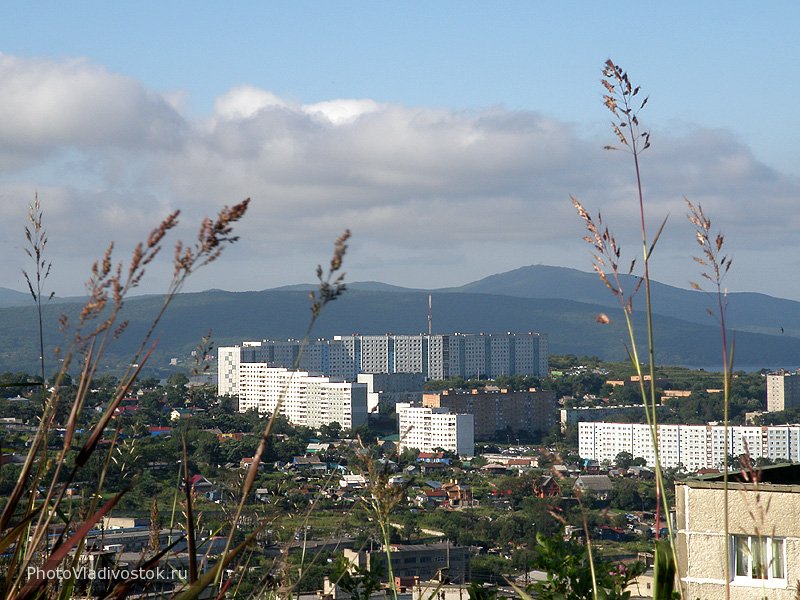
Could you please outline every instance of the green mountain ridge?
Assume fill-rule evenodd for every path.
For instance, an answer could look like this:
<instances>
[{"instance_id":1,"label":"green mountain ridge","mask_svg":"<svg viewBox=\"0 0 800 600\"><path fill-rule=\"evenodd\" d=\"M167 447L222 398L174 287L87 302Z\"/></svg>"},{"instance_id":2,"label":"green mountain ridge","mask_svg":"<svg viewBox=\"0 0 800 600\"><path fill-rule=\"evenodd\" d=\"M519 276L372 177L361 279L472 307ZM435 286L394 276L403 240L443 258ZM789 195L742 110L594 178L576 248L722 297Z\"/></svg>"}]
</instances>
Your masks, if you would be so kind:
<instances>
[{"instance_id":1,"label":"green mountain ridge","mask_svg":"<svg viewBox=\"0 0 800 600\"><path fill-rule=\"evenodd\" d=\"M508 296L532 298L563 298L608 307L618 307L618 301L599 280L596 274L562 267L536 265L490 276L457 288L449 288L441 291L458 292L489 293ZM770 296L754 292L733 292L728 294L727 320L730 328L767 334L800 336L800 302ZM653 308L654 313L706 325L710 322L708 310L716 311L716 297L709 293L667 285L653 280L651 284ZM625 290L632 291L636 285L636 277L624 275L621 279ZM634 297L634 307L644 309L644 293L641 289L639 294ZM695 278L702 283L707 283L699 275Z\"/></svg>"},{"instance_id":2,"label":"green mountain ridge","mask_svg":"<svg viewBox=\"0 0 800 600\"><path fill-rule=\"evenodd\" d=\"M607 360L625 360L627 337L619 308L559 298L526 298L494 294L433 291L433 330L437 333L465 332L536 331L548 333L552 354L596 355ZM234 344L243 340L269 338L282 339L303 337L310 315L307 291L267 291L257 292L206 292L181 294L174 301L156 333L157 345L147 370L166 371L171 357L187 360L190 352L210 330L216 345ZM417 333L427 331L428 292L352 290L325 308L312 333L314 337L331 337L338 334ZM720 364L719 330L708 317L704 325L666 315L655 315L656 358L661 364L702 365ZM34 306L0 308L0 371L34 370L38 354ZM800 338L789 335L770 335L739 330L735 334L737 364L770 368L800 364ZM158 295L130 299L122 316L130 322L123 336L110 347L104 367L112 369L128 363L163 300ZM57 319L62 312L74 317L80 305L52 304L45 306L47 357L52 357L55 346L65 347L65 340L58 332ZM645 340L644 315L638 312L635 317L639 339ZM597 324L596 317L601 311L611 318L610 325ZM49 371L55 368L55 359L49 358Z\"/></svg>"}]
</instances>

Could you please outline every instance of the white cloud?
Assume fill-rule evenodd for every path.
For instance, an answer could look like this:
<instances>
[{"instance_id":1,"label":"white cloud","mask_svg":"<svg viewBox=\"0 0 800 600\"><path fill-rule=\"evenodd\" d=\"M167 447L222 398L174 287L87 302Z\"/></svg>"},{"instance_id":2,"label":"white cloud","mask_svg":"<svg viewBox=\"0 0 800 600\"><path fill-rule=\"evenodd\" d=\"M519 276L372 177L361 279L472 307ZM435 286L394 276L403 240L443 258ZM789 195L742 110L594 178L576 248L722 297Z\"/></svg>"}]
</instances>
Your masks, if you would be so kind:
<instances>
[{"instance_id":1,"label":"white cloud","mask_svg":"<svg viewBox=\"0 0 800 600\"><path fill-rule=\"evenodd\" d=\"M375 112L381 109L382 105L372 100L346 99L327 101L302 106L302 110L306 113L313 116L319 116L336 125L351 123L358 118L363 115Z\"/></svg>"},{"instance_id":2,"label":"white cloud","mask_svg":"<svg viewBox=\"0 0 800 600\"><path fill-rule=\"evenodd\" d=\"M252 289L311 279L313 266L327 257L331 241L347 226L354 231L351 277L425 286L462 283L494 271L542 261L588 268L588 250L580 243L581 225L569 203L570 193L578 197L595 213L599 208L631 251L637 251L636 201L631 160L623 152L602 152L606 139L585 139L569 125L529 111L512 111L499 107L462 111L393 105L366 99L334 99L304 106L251 86L239 86L220 96L213 115L198 121L180 114L181 96L174 92L166 99L143 88L139 83L83 61L51 62L0 55L0 201L0 230L5 240L19 239L26 207L37 188L51 221L52 239L59 238L64 285L81 277L107 238L129 247L173 207L183 208L187 224L245 197L253 197L251 213L242 225L241 247L231 255L229 266L200 274L196 286ZM690 228L684 222L684 195L703 203L726 236L734 253L781 251L797 237L799 181L759 163L746 145L724 131L695 128L679 134L654 130L652 148L641 158L650 216L654 223L669 212L672 220L659 250L662 278L683 283L693 249ZM19 261L5 260L0 268L0 285L18 288ZM756 269L740 275L743 287L763 287ZM193 237L193 228L187 225L183 235Z\"/></svg>"},{"instance_id":3,"label":"white cloud","mask_svg":"<svg viewBox=\"0 0 800 600\"><path fill-rule=\"evenodd\" d=\"M215 107L216 114L227 120L249 119L265 108L282 108L288 106L285 102L270 92L248 85L244 85L234 88L217 100Z\"/></svg>"},{"instance_id":4,"label":"white cloud","mask_svg":"<svg viewBox=\"0 0 800 600\"><path fill-rule=\"evenodd\" d=\"M0 138L3 142L3 154L22 153L33 157L70 147L95 147L112 146L143 150L173 149L183 140L184 124L176 112L159 96L146 90L134 80L110 73L104 69L80 60L57 62L33 59L22 59L0 53Z\"/></svg>"}]
</instances>

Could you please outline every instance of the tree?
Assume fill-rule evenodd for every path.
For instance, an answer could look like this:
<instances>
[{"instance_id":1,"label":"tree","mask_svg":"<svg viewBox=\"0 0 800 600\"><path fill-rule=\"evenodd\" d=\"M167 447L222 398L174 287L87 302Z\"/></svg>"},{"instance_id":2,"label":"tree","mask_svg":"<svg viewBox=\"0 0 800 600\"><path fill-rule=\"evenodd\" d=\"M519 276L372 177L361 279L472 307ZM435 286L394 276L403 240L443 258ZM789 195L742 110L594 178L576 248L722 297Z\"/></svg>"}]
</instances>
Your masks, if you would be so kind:
<instances>
[{"instance_id":1,"label":"tree","mask_svg":"<svg viewBox=\"0 0 800 600\"><path fill-rule=\"evenodd\" d=\"M645 570L640 562L629 566L607 562L595 553L593 570L588 558L587 547L563 541L556 537L548 537L538 534L534 566L547 572L547 580L535 583L532 587L536 598L552 600L567 598L579 600L589 600L600 598L622 600L630 597L630 593L625 591L628 584ZM597 590L594 586L592 571L597 584Z\"/></svg>"},{"instance_id":2,"label":"tree","mask_svg":"<svg viewBox=\"0 0 800 600\"><path fill-rule=\"evenodd\" d=\"M369 569L358 567L353 567L347 560L342 557L337 563L334 572L333 580L346 592L352 597L352 600L368 600L374 592L378 591L381 587L381 582L384 571L383 562L376 560L371 560Z\"/></svg>"},{"instance_id":3,"label":"tree","mask_svg":"<svg viewBox=\"0 0 800 600\"><path fill-rule=\"evenodd\" d=\"M219 442L216 435L205 431L196 433L196 457L200 460L211 466L215 466L221 462L222 455Z\"/></svg>"},{"instance_id":4,"label":"tree","mask_svg":"<svg viewBox=\"0 0 800 600\"><path fill-rule=\"evenodd\" d=\"M642 506L642 498L638 489L638 485L634 480L619 478L614 481L612 489L609 496L611 506L622 510L641 510Z\"/></svg>"},{"instance_id":5,"label":"tree","mask_svg":"<svg viewBox=\"0 0 800 600\"><path fill-rule=\"evenodd\" d=\"M167 385L171 387L182 388L189 383L189 379L185 374L181 373L175 373L169 377L167 381Z\"/></svg>"},{"instance_id":6,"label":"tree","mask_svg":"<svg viewBox=\"0 0 800 600\"><path fill-rule=\"evenodd\" d=\"M329 424L323 425L320 428L320 435L323 439L330 440L338 440L340 437L342 431L342 427L339 423L335 421Z\"/></svg>"},{"instance_id":7,"label":"tree","mask_svg":"<svg viewBox=\"0 0 800 600\"><path fill-rule=\"evenodd\" d=\"M401 518L402 534L408 544L411 542L412 538L420 533L420 528L416 516L410 512L405 512Z\"/></svg>"},{"instance_id":8,"label":"tree","mask_svg":"<svg viewBox=\"0 0 800 600\"><path fill-rule=\"evenodd\" d=\"M631 465L634 458L632 454L626 451L622 451L617 454L615 458L614 463L617 467L622 469L626 469Z\"/></svg>"}]
</instances>

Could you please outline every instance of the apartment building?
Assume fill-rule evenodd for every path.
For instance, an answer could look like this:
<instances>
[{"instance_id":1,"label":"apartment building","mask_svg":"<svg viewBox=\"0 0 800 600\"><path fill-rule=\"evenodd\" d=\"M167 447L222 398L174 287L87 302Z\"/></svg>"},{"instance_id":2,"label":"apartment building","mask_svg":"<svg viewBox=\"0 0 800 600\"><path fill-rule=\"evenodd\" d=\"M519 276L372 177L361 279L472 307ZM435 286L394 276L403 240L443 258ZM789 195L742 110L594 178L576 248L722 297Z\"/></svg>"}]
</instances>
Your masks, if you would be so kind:
<instances>
[{"instance_id":1,"label":"apartment building","mask_svg":"<svg viewBox=\"0 0 800 600\"><path fill-rule=\"evenodd\" d=\"M344 429L359 427L367 422L367 385L334 380L330 378L312 375L307 372L270 367L265 363L239 363L237 390L240 412L255 409L261 413L272 414L278 406L280 411L292 424L313 427L318 427L336 422Z\"/></svg>"},{"instance_id":2,"label":"apartment building","mask_svg":"<svg viewBox=\"0 0 800 600\"><path fill-rule=\"evenodd\" d=\"M635 404L633 405L597 406L583 407L576 407L560 409L560 421L562 430L571 425L573 426L580 422L597 422L622 420L642 423L646 421L646 416L643 404ZM656 407L657 415L667 411L667 407L661 406Z\"/></svg>"},{"instance_id":3,"label":"apartment building","mask_svg":"<svg viewBox=\"0 0 800 600\"><path fill-rule=\"evenodd\" d=\"M445 408L454 413L470 414L474 416L475 429L474 434L476 440L485 440L495 438L497 433L508 430L538 437L548 432L555 422L555 393L551 391L534 390L522 391L511 391L502 389L497 391L464 390L448 390L432 393L424 393L422 397L422 406L434 408Z\"/></svg>"},{"instance_id":4,"label":"apartment building","mask_svg":"<svg viewBox=\"0 0 800 600\"><path fill-rule=\"evenodd\" d=\"M728 426L727 435L723 425L658 425L659 460L664 468L682 466L691 472L706 468L719 468L723 465L726 454L736 456L748 454L753 461L759 458L767 458L776 462L800 462L800 425L758 426ZM629 452L635 457L643 457L649 466L655 466L655 455L650 427L645 424L579 422L578 427L579 454L582 458L613 462L620 452Z\"/></svg>"},{"instance_id":5,"label":"apartment building","mask_svg":"<svg viewBox=\"0 0 800 600\"><path fill-rule=\"evenodd\" d=\"M781 411L800 406L800 372L789 372L784 370L780 370L766 375L767 385L767 412L772 412Z\"/></svg>"},{"instance_id":6,"label":"apartment building","mask_svg":"<svg viewBox=\"0 0 800 600\"><path fill-rule=\"evenodd\" d=\"M426 581L441 577L455 583L463 583L471 581L471 557L478 552L479 548L453 545L448 542L431 544L394 544L389 547L391 560L392 571L395 577L408 578L416 578L420 581ZM386 565L386 552L384 548L373 551L364 550L358 551L344 549L344 556L353 569L357 567L364 570L374 569L378 563L377 572L382 573L385 579L387 571Z\"/></svg>"},{"instance_id":7,"label":"apartment building","mask_svg":"<svg viewBox=\"0 0 800 600\"><path fill-rule=\"evenodd\" d=\"M220 395L236 395L238 390L236 376L239 363L262 362L272 367L295 368L299 361L299 368L309 372L352 381L361 373L421 373L424 379L443 379L455 376L467 378L487 377L494 378L503 375L545 376L548 371L548 339L544 333L464 334L457 333L450 335L362 335L336 336L331 340L321 339L310 341L301 353L302 342L298 340L277 341L269 340L243 342L240 346L218 348L218 382Z\"/></svg>"},{"instance_id":8,"label":"apartment building","mask_svg":"<svg viewBox=\"0 0 800 600\"><path fill-rule=\"evenodd\" d=\"M441 449L455 453L461 456L474 456L474 417L470 414L457 414L449 412L447 408L438 408L413 406L409 403L398 403L396 407L400 440L399 449L413 448L423 452L431 452L437 449Z\"/></svg>"},{"instance_id":9,"label":"apartment building","mask_svg":"<svg viewBox=\"0 0 800 600\"><path fill-rule=\"evenodd\" d=\"M735 473L729 476L727 499L727 540L724 534L726 524L724 510L726 491L722 476L676 482L676 548L678 574L684 597L709 599L746 598L794 599L798 597L798 582L800 578L800 521L793 517L800 512L800 465L782 465L760 468L754 475ZM708 507L720 507L716 511Z\"/></svg>"},{"instance_id":10,"label":"apartment building","mask_svg":"<svg viewBox=\"0 0 800 600\"><path fill-rule=\"evenodd\" d=\"M422 372L409 372L407 373L362 373L357 376L357 382L367 384L368 404L369 412L377 412L380 406L393 407L399 402L417 402L421 400L424 383Z\"/></svg>"}]
</instances>

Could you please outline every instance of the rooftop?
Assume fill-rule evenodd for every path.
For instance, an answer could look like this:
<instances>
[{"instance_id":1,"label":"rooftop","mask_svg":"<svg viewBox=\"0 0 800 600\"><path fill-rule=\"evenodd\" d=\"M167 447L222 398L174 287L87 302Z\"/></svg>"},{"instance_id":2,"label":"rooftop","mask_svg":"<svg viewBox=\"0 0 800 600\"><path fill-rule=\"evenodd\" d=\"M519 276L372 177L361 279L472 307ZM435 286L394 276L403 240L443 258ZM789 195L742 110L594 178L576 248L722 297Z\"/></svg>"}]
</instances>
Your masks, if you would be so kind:
<instances>
[{"instance_id":1,"label":"rooftop","mask_svg":"<svg viewBox=\"0 0 800 600\"><path fill-rule=\"evenodd\" d=\"M757 481L759 485L766 484L788 486L800 486L800 463L786 463L755 468L751 471L733 471L728 474L728 483L751 484ZM697 484L709 483L716 484L723 484L723 473L718 473L684 481L686 484L695 487L705 487Z\"/></svg>"}]
</instances>

